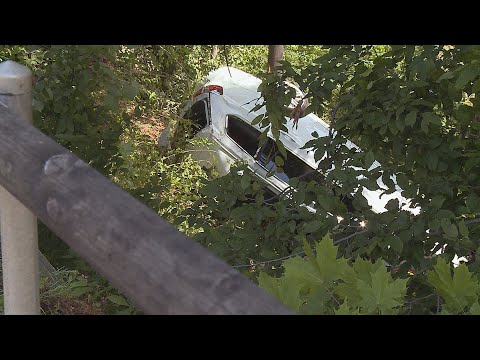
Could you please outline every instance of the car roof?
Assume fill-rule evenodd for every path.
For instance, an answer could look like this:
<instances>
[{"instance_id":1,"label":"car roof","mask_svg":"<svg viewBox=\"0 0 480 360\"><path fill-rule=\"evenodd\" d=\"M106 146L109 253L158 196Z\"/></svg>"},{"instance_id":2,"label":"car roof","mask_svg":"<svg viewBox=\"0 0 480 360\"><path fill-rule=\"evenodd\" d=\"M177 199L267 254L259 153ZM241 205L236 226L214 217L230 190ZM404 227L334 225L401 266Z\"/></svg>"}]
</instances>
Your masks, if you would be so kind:
<instances>
[{"instance_id":1,"label":"car roof","mask_svg":"<svg viewBox=\"0 0 480 360\"><path fill-rule=\"evenodd\" d=\"M218 81L218 85L222 85L224 88L224 93L226 89L235 89L239 87L243 88L245 90L253 92L257 92L257 89L261 82L262 81L258 78L241 70L237 69L233 67L221 67L213 71L211 71L207 77L212 83Z\"/></svg>"},{"instance_id":2,"label":"car roof","mask_svg":"<svg viewBox=\"0 0 480 360\"><path fill-rule=\"evenodd\" d=\"M214 84L223 86L223 96L227 97L242 107L250 110L261 101L261 94L257 89L261 82L260 79L239 69L225 66L209 73L208 77L208 84ZM329 135L329 125L319 118L316 114L311 113L299 119L300 126L296 127L293 126L293 120L289 119L287 123L288 131L288 137L292 138L300 147L313 138L311 134L316 131L320 137ZM265 109L263 108L254 112L253 117L265 113Z\"/></svg>"}]
</instances>

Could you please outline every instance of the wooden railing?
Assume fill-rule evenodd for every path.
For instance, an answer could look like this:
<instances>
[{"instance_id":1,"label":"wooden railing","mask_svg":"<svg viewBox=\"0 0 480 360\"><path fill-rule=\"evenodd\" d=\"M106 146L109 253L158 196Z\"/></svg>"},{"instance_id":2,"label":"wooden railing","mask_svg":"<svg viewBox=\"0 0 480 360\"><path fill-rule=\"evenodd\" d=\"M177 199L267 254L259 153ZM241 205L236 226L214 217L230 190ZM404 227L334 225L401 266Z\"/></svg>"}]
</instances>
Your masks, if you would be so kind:
<instances>
[{"instance_id":1,"label":"wooden railing","mask_svg":"<svg viewBox=\"0 0 480 360\"><path fill-rule=\"evenodd\" d=\"M8 61L0 64L0 203L3 279L6 314L39 314L38 266L36 216L130 300L132 304L148 314L292 314L289 310L241 274L197 243L180 232L150 209L117 186L76 156L31 125L31 72L21 65Z\"/></svg>"}]
</instances>

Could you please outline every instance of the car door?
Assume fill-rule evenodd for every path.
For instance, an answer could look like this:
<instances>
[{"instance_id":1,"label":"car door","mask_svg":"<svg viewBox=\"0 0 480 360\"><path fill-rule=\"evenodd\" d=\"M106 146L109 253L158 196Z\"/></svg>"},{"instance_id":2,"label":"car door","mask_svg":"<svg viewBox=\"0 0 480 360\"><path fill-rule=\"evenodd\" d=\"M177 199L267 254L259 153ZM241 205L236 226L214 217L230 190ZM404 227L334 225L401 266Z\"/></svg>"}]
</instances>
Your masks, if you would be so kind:
<instances>
[{"instance_id":1,"label":"car door","mask_svg":"<svg viewBox=\"0 0 480 360\"><path fill-rule=\"evenodd\" d=\"M234 114L230 112L225 118L225 133L221 140L222 144L231 156L238 160L246 161L251 170L255 172L258 170L258 164L256 163L255 156L258 151L258 139L261 133L261 132L253 127L238 114Z\"/></svg>"}]
</instances>

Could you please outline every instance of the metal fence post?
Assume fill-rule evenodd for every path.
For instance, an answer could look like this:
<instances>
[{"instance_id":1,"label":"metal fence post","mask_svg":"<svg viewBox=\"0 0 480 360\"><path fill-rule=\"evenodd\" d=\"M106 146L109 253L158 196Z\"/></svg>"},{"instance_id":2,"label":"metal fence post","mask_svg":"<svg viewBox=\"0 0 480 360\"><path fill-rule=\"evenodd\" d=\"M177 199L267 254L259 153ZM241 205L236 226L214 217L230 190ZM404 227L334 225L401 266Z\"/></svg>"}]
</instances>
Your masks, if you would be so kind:
<instances>
[{"instance_id":1,"label":"metal fence post","mask_svg":"<svg viewBox=\"0 0 480 360\"><path fill-rule=\"evenodd\" d=\"M0 185L0 222L4 304L4 314L40 314L39 287L39 272L37 219L28 209ZM5 61L0 64L0 106L6 106L11 112L32 123L32 73L28 68L13 61ZM6 165L0 162L0 166Z\"/></svg>"}]
</instances>

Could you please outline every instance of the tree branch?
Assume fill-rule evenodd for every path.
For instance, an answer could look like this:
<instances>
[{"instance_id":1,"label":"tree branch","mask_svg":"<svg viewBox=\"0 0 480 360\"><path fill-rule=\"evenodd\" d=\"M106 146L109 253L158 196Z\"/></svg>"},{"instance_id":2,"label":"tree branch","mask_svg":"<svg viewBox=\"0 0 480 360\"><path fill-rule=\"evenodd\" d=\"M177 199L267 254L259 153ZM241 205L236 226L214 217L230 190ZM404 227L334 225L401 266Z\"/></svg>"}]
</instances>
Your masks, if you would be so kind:
<instances>
[{"instance_id":1,"label":"tree branch","mask_svg":"<svg viewBox=\"0 0 480 360\"><path fill-rule=\"evenodd\" d=\"M230 75L231 78L232 76L232 75L230 71L228 59L226 47L226 45L223 45L224 55L226 63L226 65Z\"/></svg>"}]
</instances>

